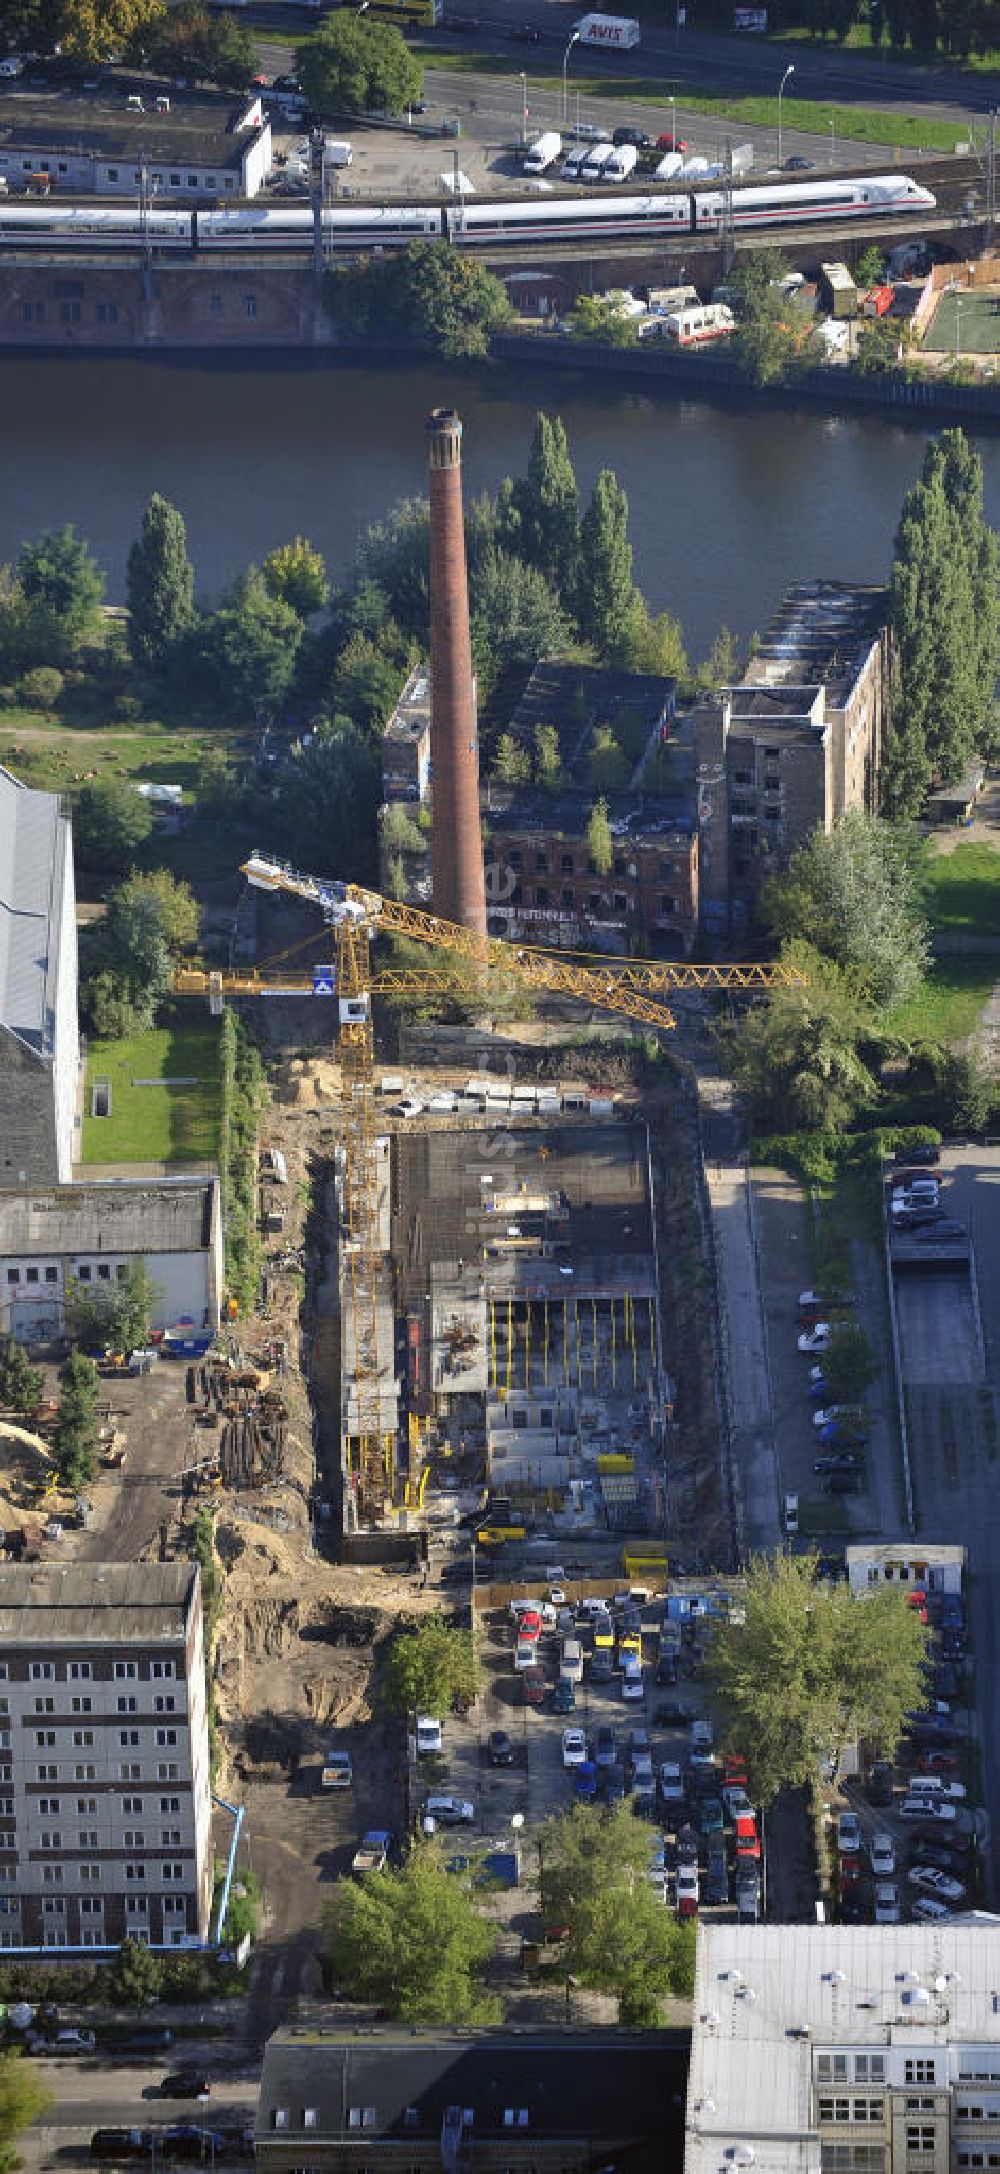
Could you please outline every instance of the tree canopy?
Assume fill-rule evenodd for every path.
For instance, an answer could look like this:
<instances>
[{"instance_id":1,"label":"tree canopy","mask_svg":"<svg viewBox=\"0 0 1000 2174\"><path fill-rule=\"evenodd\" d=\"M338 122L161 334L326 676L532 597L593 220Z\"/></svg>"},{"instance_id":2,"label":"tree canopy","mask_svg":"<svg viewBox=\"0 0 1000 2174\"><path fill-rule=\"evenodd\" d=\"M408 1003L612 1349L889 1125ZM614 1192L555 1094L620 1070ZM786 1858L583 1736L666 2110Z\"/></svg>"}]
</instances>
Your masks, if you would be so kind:
<instances>
[{"instance_id":1,"label":"tree canopy","mask_svg":"<svg viewBox=\"0 0 1000 2174\"><path fill-rule=\"evenodd\" d=\"M708 1653L707 1670L713 1682L727 1748L745 1755L753 1798L767 1806L783 1786L813 1782L825 1760L836 1760L846 1742L862 1736L888 1755L895 1753L907 1712L921 1703L928 1630L902 1593L884 1587L857 1597L845 1583L819 1582L813 1555L754 1559L747 1578L745 1622L718 1626Z\"/></svg>"},{"instance_id":2,"label":"tree canopy","mask_svg":"<svg viewBox=\"0 0 1000 2174\"><path fill-rule=\"evenodd\" d=\"M140 533L130 548L127 565L126 588L132 653L139 663L154 671L162 666L175 642L190 627L194 616L194 572L187 555L185 523L180 512L158 493L153 494L147 506Z\"/></svg>"},{"instance_id":3,"label":"tree canopy","mask_svg":"<svg viewBox=\"0 0 1000 2174\"><path fill-rule=\"evenodd\" d=\"M140 846L149 838L153 825L152 810L130 780L108 777L87 781L76 796L73 814L74 848L81 863L90 868L112 874L122 871Z\"/></svg>"},{"instance_id":4,"label":"tree canopy","mask_svg":"<svg viewBox=\"0 0 1000 2174\"><path fill-rule=\"evenodd\" d=\"M435 1618L424 1618L410 1630L401 1630L392 1641L381 1679L381 1696L387 1705L401 1712L418 1712L442 1718L456 1699L471 1705L479 1685L479 1671L471 1633L443 1623Z\"/></svg>"},{"instance_id":5,"label":"tree canopy","mask_svg":"<svg viewBox=\"0 0 1000 2174\"><path fill-rule=\"evenodd\" d=\"M620 2023L646 2028L660 2021L663 2001L670 1992L689 1993L693 1974L693 1931L677 1923L649 1882L649 1829L635 1819L628 1804L612 1808L578 1804L546 1821L539 1833L541 1903L546 1926L568 1927L569 1937L561 1954L567 1971L585 1984L613 1995L618 1999Z\"/></svg>"},{"instance_id":6,"label":"tree canopy","mask_svg":"<svg viewBox=\"0 0 1000 2174\"><path fill-rule=\"evenodd\" d=\"M39 2118L51 2102L51 2095L38 2071L40 2064L27 2061L21 2051L11 2051L0 2053L0 2174L12 2174L22 2164L17 2151L17 2142L23 2131Z\"/></svg>"},{"instance_id":7,"label":"tree canopy","mask_svg":"<svg viewBox=\"0 0 1000 2174\"><path fill-rule=\"evenodd\" d=\"M442 241L424 241L328 274L325 291L331 313L346 332L365 333L377 327L381 339L391 334L429 348L448 359L488 354L491 333L510 322L513 312L501 281L488 268Z\"/></svg>"},{"instance_id":8,"label":"tree canopy","mask_svg":"<svg viewBox=\"0 0 1000 2174\"><path fill-rule=\"evenodd\" d=\"M771 1132L841 1130L877 1099L878 1084L861 1053L861 1045L874 1031L871 1011L839 968L805 945L792 945L787 950L788 963L804 975L801 984L774 987L768 997L748 1010L734 1028L725 1023L718 1030L728 1063L752 1109L757 1127Z\"/></svg>"},{"instance_id":9,"label":"tree canopy","mask_svg":"<svg viewBox=\"0 0 1000 2174\"><path fill-rule=\"evenodd\" d=\"M793 855L785 872L768 880L761 903L763 915L779 939L806 941L840 966L860 997L887 1011L911 998L920 984L930 955L923 912L924 848L907 827L892 824L856 809L848 811L830 833L817 827L808 842Z\"/></svg>"},{"instance_id":10,"label":"tree canopy","mask_svg":"<svg viewBox=\"0 0 1000 2174\"><path fill-rule=\"evenodd\" d=\"M309 105L321 113L398 114L420 100L424 72L395 23L378 20L355 9L329 16L318 33L300 46L297 62L299 81Z\"/></svg>"},{"instance_id":11,"label":"tree canopy","mask_svg":"<svg viewBox=\"0 0 1000 2174\"><path fill-rule=\"evenodd\" d=\"M409 2024L462 2027L499 2020L499 2003L482 1991L482 1978L494 1945L494 1929L477 1911L468 1877L445 1869L443 1850L437 1842L423 1842L414 1849L403 1867L365 1874L358 1880L342 1879L324 1912L325 1956L328 1981L354 1998L375 2004Z\"/></svg>"},{"instance_id":12,"label":"tree canopy","mask_svg":"<svg viewBox=\"0 0 1000 2174\"><path fill-rule=\"evenodd\" d=\"M85 541L77 536L71 523L52 531L21 545L16 568L18 584L33 625L34 641L46 650L46 662L58 662L71 655L95 629L105 589L105 576L96 563Z\"/></svg>"},{"instance_id":13,"label":"tree canopy","mask_svg":"<svg viewBox=\"0 0 1000 2174\"><path fill-rule=\"evenodd\" d=\"M323 609L329 598L329 585L322 555L316 547L300 536L296 536L293 540L272 550L263 561L262 572L269 593L287 603L302 620Z\"/></svg>"},{"instance_id":14,"label":"tree canopy","mask_svg":"<svg viewBox=\"0 0 1000 2174\"><path fill-rule=\"evenodd\" d=\"M920 478L906 497L896 537L892 579L892 618L898 653L898 675L884 773L885 802L892 815L918 815L931 782L954 783L962 777L975 753L989 754L995 739L995 687L1000 659L1000 615L997 598L998 540L984 518L982 461L960 429L951 429L928 443Z\"/></svg>"},{"instance_id":15,"label":"tree canopy","mask_svg":"<svg viewBox=\"0 0 1000 2174\"><path fill-rule=\"evenodd\" d=\"M230 10L211 8L195 0L184 0L182 5L142 26L130 41L132 53L152 66L171 75L180 74L224 86L242 87L251 82L258 65L254 32Z\"/></svg>"}]
</instances>

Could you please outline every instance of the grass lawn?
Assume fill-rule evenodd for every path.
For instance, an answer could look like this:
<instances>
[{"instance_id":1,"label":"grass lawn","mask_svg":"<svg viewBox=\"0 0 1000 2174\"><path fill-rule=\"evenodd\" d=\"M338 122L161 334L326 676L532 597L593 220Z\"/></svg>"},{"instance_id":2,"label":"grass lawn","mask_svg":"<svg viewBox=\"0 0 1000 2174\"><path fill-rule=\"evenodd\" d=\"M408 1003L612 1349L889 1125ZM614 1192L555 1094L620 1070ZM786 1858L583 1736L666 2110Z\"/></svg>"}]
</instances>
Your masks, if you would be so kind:
<instances>
[{"instance_id":1,"label":"grass lawn","mask_svg":"<svg viewBox=\"0 0 1000 2174\"><path fill-rule=\"evenodd\" d=\"M83 1162L146 1161L188 1162L217 1160L222 1103L219 1029L216 1023L183 1021L118 1042L90 1042L83 1139ZM109 1079L112 1092L111 1117L99 1120L90 1116L90 1088L95 1079ZM194 1087L136 1086L136 1080L196 1079Z\"/></svg>"},{"instance_id":2,"label":"grass lawn","mask_svg":"<svg viewBox=\"0 0 1000 2174\"><path fill-rule=\"evenodd\" d=\"M922 990L917 996L890 1015L887 1024L889 1031L908 1039L954 1043L972 1032L1000 974L1000 960L954 956L933 962Z\"/></svg>"},{"instance_id":3,"label":"grass lawn","mask_svg":"<svg viewBox=\"0 0 1000 2174\"><path fill-rule=\"evenodd\" d=\"M1000 852L987 842L964 842L957 845L952 853L935 853L929 863L929 911L933 926L945 932L1000 935Z\"/></svg>"},{"instance_id":4,"label":"grass lawn","mask_svg":"<svg viewBox=\"0 0 1000 2174\"><path fill-rule=\"evenodd\" d=\"M136 725L83 727L55 717L16 708L0 709L0 763L28 785L45 790L70 791L88 775L125 774L138 778L181 784L187 793L193 791L199 763L212 748L231 746L229 733L179 729L153 721Z\"/></svg>"}]
</instances>

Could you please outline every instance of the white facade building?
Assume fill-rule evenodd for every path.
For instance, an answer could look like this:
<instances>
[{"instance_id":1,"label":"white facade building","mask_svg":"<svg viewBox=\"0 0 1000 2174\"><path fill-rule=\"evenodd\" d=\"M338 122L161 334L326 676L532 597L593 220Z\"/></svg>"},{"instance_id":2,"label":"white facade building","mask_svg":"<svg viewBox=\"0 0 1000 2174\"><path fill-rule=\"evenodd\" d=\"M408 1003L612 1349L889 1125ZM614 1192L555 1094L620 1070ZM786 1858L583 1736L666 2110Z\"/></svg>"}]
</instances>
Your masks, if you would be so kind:
<instances>
[{"instance_id":1,"label":"white facade building","mask_svg":"<svg viewBox=\"0 0 1000 2174\"><path fill-rule=\"evenodd\" d=\"M56 795L33 790L0 767L0 1189L69 1182L72 1170L80 1057L77 1018L77 946L71 821Z\"/></svg>"},{"instance_id":2,"label":"white facade building","mask_svg":"<svg viewBox=\"0 0 1000 2174\"><path fill-rule=\"evenodd\" d=\"M754 2167L765 2174L938 2174L1000 2167L1000 1922L970 1915L933 1925L844 1927L700 1925L686 2117L685 2174L730 2174Z\"/></svg>"},{"instance_id":3,"label":"white facade building","mask_svg":"<svg viewBox=\"0 0 1000 2174\"><path fill-rule=\"evenodd\" d=\"M165 1330L187 1320L199 1330L219 1326L224 1266L219 1180L211 1176L81 1182L71 1186L0 1194L0 1330L27 1344L63 1334L66 1305L75 1284L81 1294L112 1288L131 1265L142 1263L154 1288L151 1327Z\"/></svg>"}]
</instances>

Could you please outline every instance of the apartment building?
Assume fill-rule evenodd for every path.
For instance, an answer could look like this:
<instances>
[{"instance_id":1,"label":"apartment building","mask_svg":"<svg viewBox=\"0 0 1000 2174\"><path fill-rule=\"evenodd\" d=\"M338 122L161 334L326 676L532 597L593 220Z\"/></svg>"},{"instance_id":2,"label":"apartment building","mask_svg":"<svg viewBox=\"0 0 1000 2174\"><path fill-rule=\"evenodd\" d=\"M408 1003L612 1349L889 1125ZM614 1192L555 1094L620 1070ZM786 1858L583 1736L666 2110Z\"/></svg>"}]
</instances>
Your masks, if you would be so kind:
<instances>
[{"instance_id":1,"label":"apartment building","mask_svg":"<svg viewBox=\"0 0 1000 2174\"><path fill-rule=\"evenodd\" d=\"M686 2116L685 2174L717 2174L720 2168L766 2167L773 2174L958 2174L1000 2166L1000 1922L971 1912L939 1923L890 1926L741 1926L702 1923L699 1933Z\"/></svg>"},{"instance_id":2,"label":"apartment building","mask_svg":"<svg viewBox=\"0 0 1000 2174\"><path fill-rule=\"evenodd\" d=\"M691 717L697 768L701 926L705 935L724 935L751 920L761 886L819 826L828 833L847 810L877 811L879 775L888 719L891 644L886 590L815 581L791 585L739 684L702 699Z\"/></svg>"},{"instance_id":3,"label":"apartment building","mask_svg":"<svg viewBox=\"0 0 1000 2174\"><path fill-rule=\"evenodd\" d=\"M207 1935L212 1888L211 1809L200 1570L189 1562L159 1564L0 1565L0 1885L0 1950L114 1948L128 1935L160 1947L196 1945Z\"/></svg>"}]
</instances>

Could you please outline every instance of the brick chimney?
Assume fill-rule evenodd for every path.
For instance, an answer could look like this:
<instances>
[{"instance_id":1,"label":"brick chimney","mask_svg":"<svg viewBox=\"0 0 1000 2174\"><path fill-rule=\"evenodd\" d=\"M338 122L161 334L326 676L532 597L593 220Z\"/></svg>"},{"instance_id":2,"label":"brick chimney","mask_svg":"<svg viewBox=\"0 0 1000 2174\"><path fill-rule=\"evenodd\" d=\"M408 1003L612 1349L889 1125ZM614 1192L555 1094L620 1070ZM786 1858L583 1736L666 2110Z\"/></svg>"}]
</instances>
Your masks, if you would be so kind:
<instances>
[{"instance_id":1,"label":"brick chimney","mask_svg":"<svg viewBox=\"0 0 1000 2174\"><path fill-rule=\"evenodd\" d=\"M433 825L432 844L433 908L438 914L486 937L484 870L480 820L477 718L471 652L461 476L462 423L455 412L439 408L429 417L431 738L433 773Z\"/></svg>"}]
</instances>

